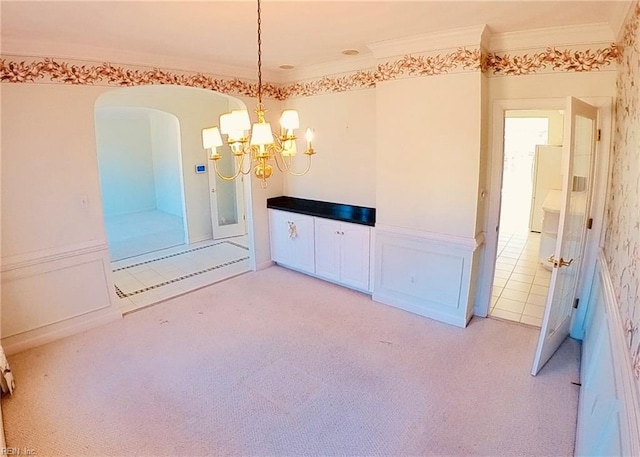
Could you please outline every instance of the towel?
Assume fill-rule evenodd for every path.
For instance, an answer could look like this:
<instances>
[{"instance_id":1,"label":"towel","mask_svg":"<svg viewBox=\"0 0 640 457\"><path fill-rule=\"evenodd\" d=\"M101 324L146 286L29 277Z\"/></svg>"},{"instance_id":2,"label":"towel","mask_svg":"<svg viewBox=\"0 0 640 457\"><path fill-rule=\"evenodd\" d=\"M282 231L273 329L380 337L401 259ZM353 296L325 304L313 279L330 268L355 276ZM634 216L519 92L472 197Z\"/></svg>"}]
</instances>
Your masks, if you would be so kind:
<instances>
[{"instance_id":1,"label":"towel","mask_svg":"<svg viewBox=\"0 0 640 457\"><path fill-rule=\"evenodd\" d=\"M3 349L0 345L0 369L1 373L0 380L0 386L3 393L7 393L12 394L15 387L15 382L5 354Z\"/></svg>"}]
</instances>

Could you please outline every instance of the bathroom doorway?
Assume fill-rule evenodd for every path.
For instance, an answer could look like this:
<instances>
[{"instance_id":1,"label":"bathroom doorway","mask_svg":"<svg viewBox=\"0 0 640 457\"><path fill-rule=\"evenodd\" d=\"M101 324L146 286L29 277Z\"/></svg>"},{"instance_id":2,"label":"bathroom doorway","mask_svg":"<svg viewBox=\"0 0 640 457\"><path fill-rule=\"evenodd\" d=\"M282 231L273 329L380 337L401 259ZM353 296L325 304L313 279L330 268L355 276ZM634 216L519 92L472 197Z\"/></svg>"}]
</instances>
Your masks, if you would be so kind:
<instances>
[{"instance_id":1,"label":"bathroom doorway","mask_svg":"<svg viewBox=\"0 0 640 457\"><path fill-rule=\"evenodd\" d=\"M540 328L547 296L551 272L545 263L544 253L554 244L550 236L554 230L550 204L562 187L561 174L563 112L556 110L506 110L504 117L504 155L499 228L494 279L489 310L490 317L519 322Z\"/></svg>"}]
</instances>

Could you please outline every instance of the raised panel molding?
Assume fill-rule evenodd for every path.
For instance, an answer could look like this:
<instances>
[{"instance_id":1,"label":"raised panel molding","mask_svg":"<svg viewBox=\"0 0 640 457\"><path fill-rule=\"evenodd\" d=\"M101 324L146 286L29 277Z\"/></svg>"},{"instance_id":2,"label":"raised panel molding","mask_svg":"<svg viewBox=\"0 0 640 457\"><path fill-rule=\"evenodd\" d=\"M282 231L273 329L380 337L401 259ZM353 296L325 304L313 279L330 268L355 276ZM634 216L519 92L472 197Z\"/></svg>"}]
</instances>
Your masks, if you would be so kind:
<instances>
[{"instance_id":1,"label":"raised panel molding","mask_svg":"<svg viewBox=\"0 0 640 457\"><path fill-rule=\"evenodd\" d=\"M33 258L11 264L2 271L2 344L7 354L11 354L101 325L122 317L117 307L111 272L110 259L106 248L79 246L76 250L43 257L39 259Z\"/></svg>"},{"instance_id":2,"label":"raised panel molding","mask_svg":"<svg viewBox=\"0 0 640 457\"><path fill-rule=\"evenodd\" d=\"M0 268L3 273L12 270L25 268L31 266L78 256L107 250L108 248L105 242L88 241L71 246L66 246L48 249L46 250L23 253L16 255L3 257Z\"/></svg>"},{"instance_id":3,"label":"raised panel molding","mask_svg":"<svg viewBox=\"0 0 640 457\"><path fill-rule=\"evenodd\" d=\"M601 251L597 263L597 272L589 305L589 320L584 341L581 379L582 385L580 393L576 445L576 455L614 455L635 456L640 455L640 396L637 388L623 324L604 255Z\"/></svg>"},{"instance_id":4,"label":"raised panel molding","mask_svg":"<svg viewBox=\"0 0 640 457\"><path fill-rule=\"evenodd\" d=\"M477 249L482 243L482 235L477 240L422 232L416 233L411 230L403 229L390 231L388 226L375 229L374 284L373 300L450 324L465 328L473 313L473 293L475 289L472 279L477 274L472 266L477 264Z\"/></svg>"}]
</instances>

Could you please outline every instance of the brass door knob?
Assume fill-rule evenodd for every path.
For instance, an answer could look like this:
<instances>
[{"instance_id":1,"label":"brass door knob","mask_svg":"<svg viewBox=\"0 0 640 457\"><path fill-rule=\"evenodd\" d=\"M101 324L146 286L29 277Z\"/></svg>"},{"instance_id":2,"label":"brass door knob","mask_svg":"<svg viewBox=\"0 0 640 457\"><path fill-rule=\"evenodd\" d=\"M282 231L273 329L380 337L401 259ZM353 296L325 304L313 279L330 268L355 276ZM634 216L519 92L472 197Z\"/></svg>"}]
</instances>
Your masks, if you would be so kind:
<instances>
[{"instance_id":1,"label":"brass door knob","mask_svg":"<svg viewBox=\"0 0 640 457\"><path fill-rule=\"evenodd\" d=\"M561 257L560 260L556 260L553 255L552 255L547 258L548 262L553 264L554 268L558 268L571 265L574 259L571 259L567 261L565 260Z\"/></svg>"}]
</instances>

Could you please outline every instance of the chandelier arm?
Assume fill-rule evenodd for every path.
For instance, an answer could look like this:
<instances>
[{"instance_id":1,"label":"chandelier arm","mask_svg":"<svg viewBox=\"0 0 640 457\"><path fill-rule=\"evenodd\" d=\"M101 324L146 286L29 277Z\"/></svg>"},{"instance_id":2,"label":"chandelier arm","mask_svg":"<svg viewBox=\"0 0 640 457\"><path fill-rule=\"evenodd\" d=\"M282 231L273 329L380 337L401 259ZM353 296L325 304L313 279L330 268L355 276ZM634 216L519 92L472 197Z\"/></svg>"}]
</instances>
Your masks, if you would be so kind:
<instances>
[{"instance_id":1,"label":"chandelier arm","mask_svg":"<svg viewBox=\"0 0 640 457\"><path fill-rule=\"evenodd\" d=\"M277 167L280 172L289 172L290 168L290 163L287 163L286 159L282 156L282 151L278 149L277 148L274 154L274 161ZM282 166L280 162L280 161L282 161Z\"/></svg>"},{"instance_id":2,"label":"chandelier arm","mask_svg":"<svg viewBox=\"0 0 640 457\"><path fill-rule=\"evenodd\" d=\"M214 169L218 177L225 181L232 181L236 179L240 174L242 171L242 164L244 157L244 153L241 158L239 163L237 163L237 169L238 169L234 175L230 176L223 175L218 169L217 164L217 160L214 160Z\"/></svg>"},{"instance_id":3,"label":"chandelier arm","mask_svg":"<svg viewBox=\"0 0 640 457\"><path fill-rule=\"evenodd\" d=\"M252 165L252 160L250 156L248 161L248 167L246 171L243 168L244 161L246 156L250 154L250 152L244 152L241 159L238 167L242 174L246 176L247 175L251 173Z\"/></svg>"},{"instance_id":4,"label":"chandelier arm","mask_svg":"<svg viewBox=\"0 0 640 457\"><path fill-rule=\"evenodd\" d=\"M311 164L311 155L307 155L308 159L306 168L301 172L296 172L291 169L290 165L287 171L288 171L288 173L294 176L302 176L306 174L310 170Z\"/></svg>"}]
</instances>

